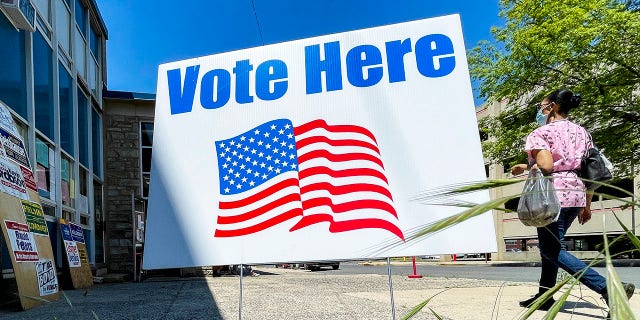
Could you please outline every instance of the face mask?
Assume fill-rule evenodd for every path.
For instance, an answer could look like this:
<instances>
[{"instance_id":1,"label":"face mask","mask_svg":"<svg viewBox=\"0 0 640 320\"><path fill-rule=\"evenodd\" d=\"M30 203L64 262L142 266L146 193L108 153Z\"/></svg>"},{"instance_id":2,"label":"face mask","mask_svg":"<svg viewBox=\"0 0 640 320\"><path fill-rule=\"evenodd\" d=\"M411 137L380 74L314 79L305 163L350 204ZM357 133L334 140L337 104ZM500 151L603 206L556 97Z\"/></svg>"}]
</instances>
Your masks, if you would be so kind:
<instances>
[{"instance_id":1,"label":"face mask","mask_svg":"<svg viewBox=\"0 0 640 320\"><path fill-rule=\"evenodd\" d=\"M538 110L538 112L536 116L536 120L539 126L543 126L547 124L548 116L550 114L544 115L542 112L542 110Z\"/></svg>"}]
</instances>

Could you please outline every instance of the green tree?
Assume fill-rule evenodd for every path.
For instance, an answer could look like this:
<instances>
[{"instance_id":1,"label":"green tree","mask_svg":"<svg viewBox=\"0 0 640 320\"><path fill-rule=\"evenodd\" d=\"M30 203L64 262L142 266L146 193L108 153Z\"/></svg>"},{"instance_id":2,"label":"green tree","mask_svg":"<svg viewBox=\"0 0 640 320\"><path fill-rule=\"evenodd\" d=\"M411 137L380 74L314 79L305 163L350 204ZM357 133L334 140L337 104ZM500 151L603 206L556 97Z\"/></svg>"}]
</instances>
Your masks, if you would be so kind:
<instances>
[{"instance_id":1,"label":"green tree","mask_svg":"<svg viewBox=\"0 0 640 320\"><path fill-rule=\"evenodd\" d=\"M480 124L482 130L494 138L485 143L484 148L487 156L495 162L511 158L515 162L522 161L524 138L534 128L535 106L547 93L558 88L567 88L581 95L583 99L581 106L570 113L572 120L584 126L591 132L596 144L616 165L616 176L627 176L640 171L640 0L500 0L500 15L505 21L504 27L493 27L492 32L496 42L482 42L469 52L470 70L472 77L479 81L479 94L488 101L508 101L508 105L499 116L484 118Z\"/></svg>"}]
</instances>

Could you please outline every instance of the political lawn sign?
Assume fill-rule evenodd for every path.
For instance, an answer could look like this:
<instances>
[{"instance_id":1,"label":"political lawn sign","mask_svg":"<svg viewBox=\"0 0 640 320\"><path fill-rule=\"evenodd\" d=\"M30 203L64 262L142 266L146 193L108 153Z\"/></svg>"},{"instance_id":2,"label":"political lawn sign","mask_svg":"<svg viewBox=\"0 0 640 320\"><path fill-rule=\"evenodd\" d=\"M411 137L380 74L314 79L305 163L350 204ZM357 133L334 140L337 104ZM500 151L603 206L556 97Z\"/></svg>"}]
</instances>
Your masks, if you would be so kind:
<instances>
[{"instance_id":1,"label":"political lawn sign","mask_svg":"<svg viewBox=\"0 0 640 320\"><path fill-rule=\"evenodd\" d=\"M459 208L426 204L411 200L423 192L455 184L486 179L459 16L453 15L257 47L166 64L159 66L150 192L143 268L147 269L246 263L250 264L295 261L357 259L464 252L491 252L497 250L492 214L488 213L417 241L405 241L417 228L463 211ZM461 200L477 203L489 201L488 191L466 194Z\"/></svg>"},{"instance_id":2,"label":"political lawn sign","mask_svg":"<svg viewBox=\"0 0 640 320\"><path fill-rule=\"evenodd\" d=\"M58 286L53 253L47 225L40 203L40 197L36 190L36 184L27 150L14 121L9 107L0 100L0 230L7 248L15 280L17 292L10 287L7 293L19 298L21 308L27 310L48 301L54 301L59 298Z\"/></svg>"}]
</instances>

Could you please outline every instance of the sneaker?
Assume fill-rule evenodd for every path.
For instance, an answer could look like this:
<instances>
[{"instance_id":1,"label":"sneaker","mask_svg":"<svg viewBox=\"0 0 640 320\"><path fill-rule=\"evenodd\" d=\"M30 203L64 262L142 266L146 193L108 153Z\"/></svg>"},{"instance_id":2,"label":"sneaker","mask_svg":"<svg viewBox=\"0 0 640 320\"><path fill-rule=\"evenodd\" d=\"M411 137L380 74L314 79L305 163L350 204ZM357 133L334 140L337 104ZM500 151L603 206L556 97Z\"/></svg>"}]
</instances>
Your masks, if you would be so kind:
<instances>
[{"instance_id":1,"label":"sneaker","mask_svg":"<svg viewBox=\"0 0 640 320\"><path fill-rule=\"evenodd\" d=\"M635 291L635 285L631 283L624 283L623 281L622 285L627 297L627 299L630 299L633 295ZM608 305L609 301L608 297L608 293L605 287L605 290L603 294L602 293L602 297Z\"/></svg>"},{"instance_id":2,"label":"sneaker","mask_svg":"<svg viewBox=\"0 0 640 320\"><path fill-rule=\"evenodd\" d=\"M624 283L623 281L622 285L625 291L628 300L629 299L633 296L633 295L635 291L635 285L631 283ZM603 298L607 304L608 306L609 302L608 298L608 294L605 290L605 294L603 294ZM611 319L610 311L609 310L605 319Z\"/></svg>"},{"instance_id":3,"label":"sneaker","mask_svg":"<svg viewBox=\"0 0 640 320\"><path fill-rule=\"evenodd\" d=\"M622 283L624 289L627 297L629 299L632 297L635 291L635 285L631 283Z\"/></svg>"},{"instance_id":4,"label":"sneaker","mask_svg":"<svg viewBox=\"0 0 640 320\"><path fill-rule=\"evenodd\" d=\"M519 306L528 308L544 293L538 293L533 296L525 300L519 302ZM555 302L555 301L552 296L549 299L545 301L539 306L537 310L548 311L551 307Z\"/></svg>"}]
</instances>

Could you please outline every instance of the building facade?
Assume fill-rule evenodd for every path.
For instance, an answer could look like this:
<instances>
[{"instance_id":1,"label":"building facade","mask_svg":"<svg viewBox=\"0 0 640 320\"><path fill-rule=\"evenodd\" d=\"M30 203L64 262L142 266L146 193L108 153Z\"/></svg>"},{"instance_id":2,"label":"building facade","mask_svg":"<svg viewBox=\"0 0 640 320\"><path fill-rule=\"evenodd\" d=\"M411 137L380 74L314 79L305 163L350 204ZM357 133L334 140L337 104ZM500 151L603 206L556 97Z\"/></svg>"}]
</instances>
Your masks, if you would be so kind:
<instances>
[{"instance_id":1,"label":"building facade","mask_svg":"<svg viewBox=\"0 0 640 320\"><path fill-rule=\"evenodd\" d=\"M153 122L155 102L155 95L127 92L105 91L103 96L104 100L105 154L105 199L107 247L106 251L108 271L112 273L133 273L140 268L141 255L143 251L145 211L148 192L151 162L151 148L153 140Z\"/></svg>"},{"instance_id":2,"label":"building facade","mask_svg":"<svg viewBox=\"0 0 640 320\"><path fill-rule=\"evenodd\" d=\"M62 218L80 225L84 228L90 262L95 265L105 263L104 212L103 110L102 91L106 81L105 46L107 38L107 30L94 0L8 0L0 3L0 100L8 106L17 125L29 155L50 234L57 263L61 266L61 250L59 246L57 218ZM3 268L10 268L10 260L3 259Z\"/></svg>"}]
</instances>

